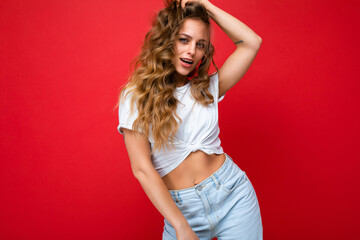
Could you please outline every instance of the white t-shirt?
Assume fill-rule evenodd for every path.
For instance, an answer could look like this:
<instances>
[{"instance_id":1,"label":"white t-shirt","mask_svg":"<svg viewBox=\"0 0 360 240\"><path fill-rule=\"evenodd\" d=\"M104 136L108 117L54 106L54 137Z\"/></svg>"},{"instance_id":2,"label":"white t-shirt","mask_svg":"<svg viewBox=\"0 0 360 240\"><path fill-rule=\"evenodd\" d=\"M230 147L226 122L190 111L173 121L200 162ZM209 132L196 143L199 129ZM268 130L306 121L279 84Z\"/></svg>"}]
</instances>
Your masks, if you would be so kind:
<instances>
[{"instance_id":1,"label":"white t-shirt","mask_svg":"<svg viewBox=\"0 0 360 240\"><path fill-rule=\"evenodd\" d=\"M162 178L177 167L192 152L200 150L208 154L219 154L224 153L221 144L219 137L220 130L218 124L218 103L224 98L225 94L219 98L219 84L218 75L217 73L210 78L209 92L214 96L214 102L206 107L196 102L191 93L190 86L190 82L183 86L176 88L174 94L175 98L179 100L177 107L176 113L182 120L182 124L180 124L174 140L175 149L170 146L170 148L166 147L152 154L152 162L154 167ZM132 125L136 118L138 113L135 104L133 114L130 114L130 101L132 93L129 93L123 104L119 104L119 124L117 128L122 135L122 128L132 129ZM150 132L149 141L153 149L154 143Z\"/></svg>"}]
</instances>

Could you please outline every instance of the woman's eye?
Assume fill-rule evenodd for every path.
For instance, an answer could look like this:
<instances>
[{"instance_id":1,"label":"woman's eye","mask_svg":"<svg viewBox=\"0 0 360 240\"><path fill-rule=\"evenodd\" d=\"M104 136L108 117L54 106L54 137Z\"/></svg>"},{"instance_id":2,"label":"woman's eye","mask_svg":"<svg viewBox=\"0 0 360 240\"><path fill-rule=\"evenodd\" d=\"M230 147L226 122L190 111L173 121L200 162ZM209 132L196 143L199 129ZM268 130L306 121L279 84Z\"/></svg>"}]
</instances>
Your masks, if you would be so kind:
<instances>
[{"instance_id":1,"label":"woman's eye","mask_svg":"<svg viewBox=\"0 0 360 240\"><path fill-rule=\"evenodd\" d=\"M180 38L179 41L182 42L187 42L187 39L183 38Z\"/></svg>"},{"instance_id":2,"label":"woman's eye","mask_svg":"<svg viewBox=\"0 0 360 240\"><path fill-rule=\"evenodd\" d=\"M201 43L196 44L199 46L197 47L204 48L205 48L205 45Z\"/></svg>"}]
</instances>

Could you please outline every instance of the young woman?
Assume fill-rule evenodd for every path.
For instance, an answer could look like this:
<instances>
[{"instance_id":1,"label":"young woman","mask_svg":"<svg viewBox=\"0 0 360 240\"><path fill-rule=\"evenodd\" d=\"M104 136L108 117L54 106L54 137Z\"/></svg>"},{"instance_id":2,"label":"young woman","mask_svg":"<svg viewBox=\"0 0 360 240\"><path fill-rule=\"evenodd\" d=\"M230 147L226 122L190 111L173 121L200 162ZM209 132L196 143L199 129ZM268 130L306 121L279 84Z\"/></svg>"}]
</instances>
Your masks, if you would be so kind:
<instances>
[{"instance_id":1,"label":"young woman","mask_svg":"<svg viewBox=\"0 0 360 240\"><path fill-rule=\"evenodd\" d=\"M131 74L129 83L121 90L119 102L119 120L118 131L124 135L124 140L131 163L132 171L153 204L164 217L163 239L175 239L188 240L217 238L222 239L262 239L263 232L259 204L253 187L247 176L222 149L219 138L218 113L218 102L224 98L224 94L240 80L252 63L261 45L262 39L243 23L206 0L166 0L164 9L160 10L151 29L146 35L142 50L136 60L135 71ZM210 76L208 74L214 51L210 36L210 16L233 42L236 49L216 73Z\"/></svg>"}]
</instances>

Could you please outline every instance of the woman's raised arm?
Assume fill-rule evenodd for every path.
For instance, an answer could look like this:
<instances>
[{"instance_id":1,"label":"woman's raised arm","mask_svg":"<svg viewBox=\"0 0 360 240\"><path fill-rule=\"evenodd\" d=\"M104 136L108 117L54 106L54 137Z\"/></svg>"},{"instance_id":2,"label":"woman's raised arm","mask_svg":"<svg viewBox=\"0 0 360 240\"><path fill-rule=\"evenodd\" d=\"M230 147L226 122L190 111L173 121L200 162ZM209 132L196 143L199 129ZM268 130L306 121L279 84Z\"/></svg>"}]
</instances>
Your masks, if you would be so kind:
<instances>
[{"instance_id":1,"label":"woman's raised arm","mask_svg":"<svg viewBox=\"0 0 360 240\"><path fill-rule=\"evenodd\" d=\"M187 221L178 208L172 198L166 186L160 176L152 165L150 152L151 152L150 144L146 136L142 133L123 128L125 145L130 159L132 171L134 175L141 185L146 194L153 204L163 216L176 230L177 239L188 240L198 240L198 238L189 225Z\"/></svg>"},{"instance_id":2,"label":"woman's raised arm","mask_svg":"<svg viewBox=\"0 0 360 240\"><path fill-rule=\"evenodd\" d=\"M187 2L200 2L206 9L209 15L214 21L234 43L237 42L235 51L231 54L219 70L219 97L223 95L241 79L248 69L254 60L262 42L262 39L251 29L239 20L217 7L207 0L182 0L181 3L183 8Z\"/></svg>"}]
</instances>

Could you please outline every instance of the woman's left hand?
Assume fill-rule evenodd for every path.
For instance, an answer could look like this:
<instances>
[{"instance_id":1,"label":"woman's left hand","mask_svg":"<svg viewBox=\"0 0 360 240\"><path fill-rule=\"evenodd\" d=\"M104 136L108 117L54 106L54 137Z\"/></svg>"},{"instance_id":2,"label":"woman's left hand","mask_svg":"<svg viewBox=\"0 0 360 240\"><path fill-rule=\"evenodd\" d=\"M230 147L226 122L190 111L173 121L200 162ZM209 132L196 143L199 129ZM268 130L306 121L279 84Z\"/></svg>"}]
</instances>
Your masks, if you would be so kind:
<instances>
[{"instance_id":1,"label":"woman's left hand","mask_svg":"<svg viewBox=\"0 0 360 240\"><path fill-rule=\"evenodd\" d=\"M176 0L179 2L181 1L181 7L184 8L186 3L189 2L197 2L201 4L205 7L206 2L208 2L208 0Z\"/></svg>"}]
</instances>

